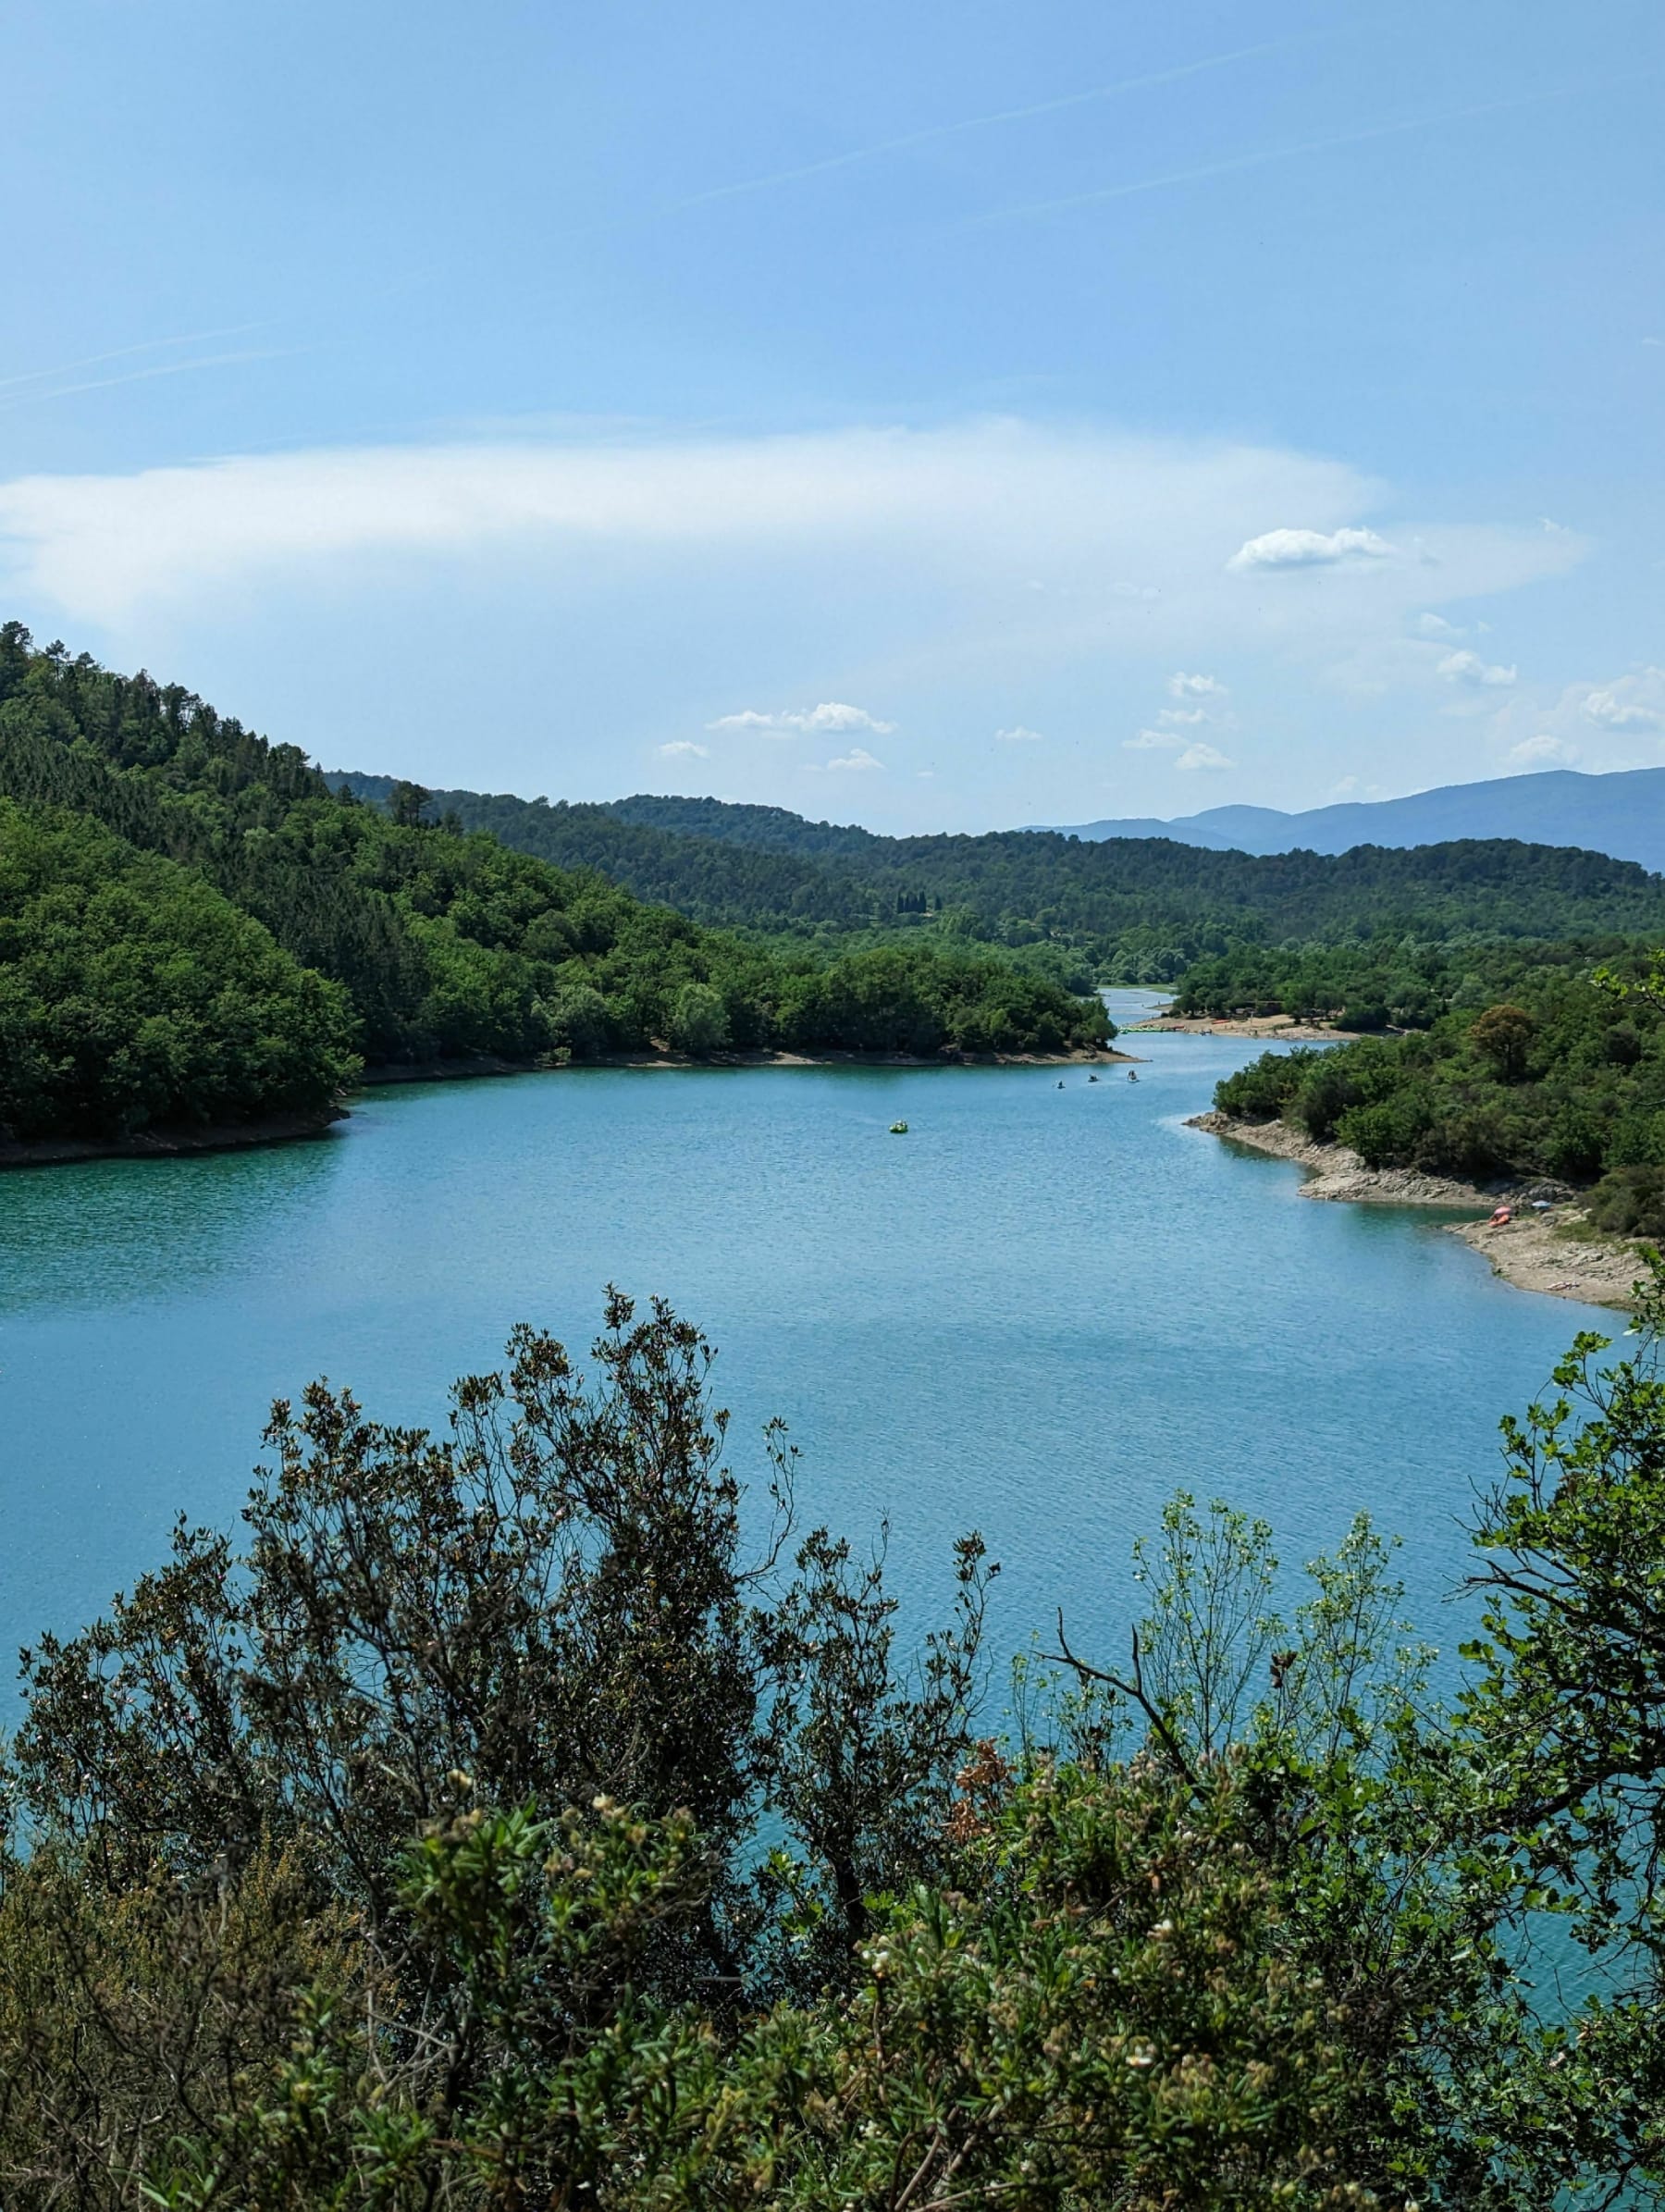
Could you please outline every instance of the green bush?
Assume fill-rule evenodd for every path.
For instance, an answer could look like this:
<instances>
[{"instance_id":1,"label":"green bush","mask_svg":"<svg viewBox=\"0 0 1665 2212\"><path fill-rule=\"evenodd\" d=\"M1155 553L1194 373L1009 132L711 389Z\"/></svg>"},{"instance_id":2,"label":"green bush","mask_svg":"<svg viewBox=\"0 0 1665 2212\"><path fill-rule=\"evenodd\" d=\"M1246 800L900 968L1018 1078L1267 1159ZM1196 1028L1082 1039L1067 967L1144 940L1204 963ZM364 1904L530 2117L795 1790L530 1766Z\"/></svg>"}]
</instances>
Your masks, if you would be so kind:
<instances>
[{"instance_id":1,"label":"green bush","mask_svg":"<svg viewBox=\"0 0 1665 2212\"><path fill-rule=\"evenodd\" d=\"M1589 1193L1588 1215L1595 1225L1618 1235L1665 1240L1665 1167L1649 1165L1616 1168L1609 1171Z\"/></svg>"},{"instance_id":2,"label":"green bush","mask_svg":"<svg viewBox=\"0 0 1665 2212\"><path fill-rule=\"evenodd\" d=\"M1264 1524L1180 1494L1133 1558L1145 1606L1124 1669L1059 1651L1019 1671L1009 1740L975 1733L988 1563L963 1539L953 1613L906 1662L880 1561L820 1530L789 1542L791 1460L771 1433L773 1514L744 1505L697 1331L614 1297L589 1380L549 1338L517 1331L509 1373L459 1383L450 1436L376 1422L321 1383L275 1413L241 1542L180 1524L170 1557L89 1631L25 1652L26 1717L0 1768L0 2193L21 2211L438 2212L563 2205L606 2212L960 2212L989 2204L1021 2212L1392 2212L1665 2201L1653 1860L1665 1819L1659 1708L1665 1401L1656 1286L1629 1358L1584 1335L1555 1373L1555 1396L1505 1427L1506 1474L1476 1508L1479 1628L1455 1702L1438 1702L1382 1540L1363 1518L1289 1592ZM1595 1996L1565 1997L1522 1964L1548 1914L1590 1953Z\"/></svg>"}]
</instances>

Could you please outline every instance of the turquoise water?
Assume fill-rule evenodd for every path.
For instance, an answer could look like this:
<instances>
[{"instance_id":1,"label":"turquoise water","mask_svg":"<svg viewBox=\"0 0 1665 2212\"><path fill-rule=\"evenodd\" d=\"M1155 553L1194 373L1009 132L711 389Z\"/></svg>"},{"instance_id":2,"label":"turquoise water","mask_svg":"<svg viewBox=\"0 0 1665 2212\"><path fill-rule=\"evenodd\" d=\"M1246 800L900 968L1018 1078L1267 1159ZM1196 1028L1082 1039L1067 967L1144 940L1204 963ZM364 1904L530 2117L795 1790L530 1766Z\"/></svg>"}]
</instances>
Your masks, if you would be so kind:
<instances>
[{"instance_id":1,"label":"turquoise water","mask_svg":"<svg viewBox=\"0 0 1665 2212\"><path fill-rule=\"evenodd\" d=\"M0 1178L0 1644L77 1626L163 1552L175 1514L227 1525L246 1490L268 1401L325 1372L388 1419L436 1419L451 1376L494 1363L510 1325L524 1316L586 1345L608 1282L668 1296L715 1340L737 1472L761 1469L755 1434L777 1412L799 1442L805 1511L859 1535L890 1514L893 1576L912 1604L946 1602L952 1535L979 1526L1004 1564L994 1625L1008 1650L1066 1609L1078 1650L1119 1652L1128 1611L1128 1548L1177 1485L1227 1497L1273 1519L1290 1560L1334 1542L1361 1505L1405 1538L1403 1563L1424 1626L1449 1646L1470 1487L1495 1468L1498 1415L1526 1402L1589 1310L1507 1290L1476 1257L1421 1216L1300 1202L1292 1167L1237 1154L1180 1124L1253 1049L1227 1040L1148 1036L1139 1080L1038 1069L588 1071L380 1092L324 1142L191 1160L103 1163Z\"/></svg>"}]
</instances>

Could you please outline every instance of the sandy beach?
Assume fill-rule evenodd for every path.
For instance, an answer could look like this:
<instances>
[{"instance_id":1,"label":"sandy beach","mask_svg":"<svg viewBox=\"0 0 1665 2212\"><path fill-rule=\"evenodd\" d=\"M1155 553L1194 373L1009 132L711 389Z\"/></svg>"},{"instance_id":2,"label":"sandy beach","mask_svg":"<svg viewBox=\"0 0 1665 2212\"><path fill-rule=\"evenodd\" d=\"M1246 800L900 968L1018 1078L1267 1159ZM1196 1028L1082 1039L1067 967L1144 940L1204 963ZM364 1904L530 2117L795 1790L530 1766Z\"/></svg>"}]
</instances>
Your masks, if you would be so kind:
<instances>
[{"instance_id":1,"label":"sandy beach","mask_svg":"<svg viewBox=\"0 0 1665 2212\"><path fill-rule=\"evenodd\" d=\"M1134 1024L1120 1032L1124 1035L1148 1032L1264 1039L1270 1042L1336 1043L1350 1041L1356 1032L1299 1022L1286 1014L1236 1019L1218 1019L1201 1016L1185 1017L1164 1013Z\"/></svg>"}]
</instances>

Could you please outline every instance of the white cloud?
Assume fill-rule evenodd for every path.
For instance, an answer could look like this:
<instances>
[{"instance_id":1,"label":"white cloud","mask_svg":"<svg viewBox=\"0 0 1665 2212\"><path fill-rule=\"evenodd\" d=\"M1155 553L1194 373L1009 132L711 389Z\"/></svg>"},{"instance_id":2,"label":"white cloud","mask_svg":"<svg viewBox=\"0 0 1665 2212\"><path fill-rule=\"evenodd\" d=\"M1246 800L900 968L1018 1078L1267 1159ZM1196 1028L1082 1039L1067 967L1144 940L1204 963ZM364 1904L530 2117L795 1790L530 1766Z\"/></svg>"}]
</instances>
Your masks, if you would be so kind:
<instances>
[{"instance_id":1,"label":"white cloud","mask_svg":"<svg viewBox=\"0 0 1665 2212\"><path fill-rule=\"evenodd\" d=\"M1515 686L1519 670L1513 665L1487 664L1473 650L1460 649L1445 656L1437 664L1437 673L1448 682L1464 686L1504 688Z\"/></svg>"},{"instance_id":2,"label":"white cloud","mask_svg":"<svg viewBox=\"0 0 1665 2212\"><path fill-rule=\"evenodd\" d=\"M782 726L776 716L748 709L717 718L705 725L709 731L728 733L754 730L765 732L778 732Z\"/></svg>"},{"instance_id":3,"label":"white cloud","mask_svg":"<svg viewBox=\"0 0 1665 2212\"><path fill-rule=\"evenodd\" d=\"M1508 756L1511 760L1528 768L1551 764L1569 765L1577 761L1581 757L1577 747L1550 734L1541 734L1521 741L1511 748Z\"/></svg>"},{"instance_id":4,"label":"white cloud","mask_svg":"<svg viewBox=\"0 0 1665 2212\"><path fill-rule=\"evenodd\" d=\"M1437 640L1449 640L1459 638L1466 635L1465 630L1435 612L1424 612L1417 616L1414 627L1423 637Z\"/></svg>"},{"instance_id":5,"label":"white cloud","mask_svg":"<svg viewBox=\"0 0 1665 2212\"><path fill-rule=\"evenodd\" d=\"M1210 718L1206 711L1202 709L1165 708L1159 711L1158 720L1165 725L1195 725L1207 723Z\"/></svg>"},{"instance_id":6,"label":"white cloud","mask_svg":"<svg viewBox=\"0 0 1665 2212\"><path fill-rule=\"evenodd\" d=\"M1179 754L1173 764L1177 770L1189 772L1201 771L1219 771L1231 769L1236 764L1217 748L1206 743L1199 742L1191 745Z\"/></svg>"},{"instance_id":7,"label":"white cloud","mask_svg":"<svg viewBox=\"0 0 1665 2212\"><path fill-rule=\"evenodd\" d=\"M692 758L709 758L709 748L691 740L675 740L661 744L656 749L659 756L665 759Z\"/></svg>"},{"instance_id":8,"label":"white cloud","mask_svg":"<svg viewBox=\"0 0 1665 2212\"><path fill-rule=\"evenodd\" d=\"M1137 750L1179 750L1185 742L1181 737L1167 730L1147 728L1143 728L1134 736L1123 741L1123 749Z\"/></svg>"},{"instance_id":9,"label":"white cloud","mask_svg":"<svg viewBox=\"0 0 1665 2212\"><path fill-rule=\"evenodd\" d=\"M976 733L976 699L1023 698L1039 724L1094 699L1152 696L1145 720L1174 757L1209 726L1219 743L1230 699L1167 684L1224 665L1283 682L1296 729L1312 693L1413 697L1438 656L1405 635L1432 589L1453 611L1565 573L1586 555L1583 540L1473 519L1422 525L1363 471L1308 452L1191 438L1135 438L1102 426L985 421L746 438L602 426L464 441L243 455L123 475L36 476L0 482L0 601L120 664L166 660L328 759L342 726L382 727L393 747L454 748L466 654L430 649L438 611L450 607L457 636L495 617L503 626L466 780L509 788L549 769L529 751L527 704L558 658L575 727L640 732L638 759L663 728L712 736L749 797L784 798L783 750L820 762L942 719ZM1329 560L1306 581L1278 565L1290 550L1264 521L1299 514ZM1395 544L1438 552L1437 587L1412 556L1373 558L1356 518L1393 513ZM613 758L602 738L576 735L562 751L576 789L603 787ZM1272 553L1263 588L1224 567L1234 546ZM293 639L310 661L347 674L346 687L302 683ZM1560 724L1526 713L1492 748ZM1311 716L1319 743L1336 743L1330 707L1316 699ZM375 634L382 673L363 673L362 634ZM1162 723L1174 711L1205 711L1207 723ZM1462 703L1491 706L1512 695L1477 689ZM689 697L710 701L697 722L684 721ZM1032 746L1033 767L1065 748Z\"/></svg>"},{"instance_id":10,"label":"white cloud","mask_svg":"<svg viewBox=\"0 0 1665 2212\"><path fill-rule=\"evenodd\" d=\"M1170 697L1178 699L1203 698L1223 698L1228 696L1227 687L1210 675L1176 672L1167 680L1166 687Z\"/></svg>"},{"instance_id":11,"label":"white cloud","mask_svg":"<svg viewBox=\"0 0 1665 2212\"><path fill-rule=\"evenodd\" d=\"M1608 679L1586 677L1550 692L1533 686L1489 697L1493 748L1498 759L1518 765L1577 762L1590 772L1602 772L1656 764L1665 743L1665 668L1642 665Z\"/></svg>"},{"instance_id":12,"label":"white cloud","mask_svg":"<svg viewBox=\"0 0 1665 2212\"><path fill-rule=\"evenodd\" d=\"M893 723L876 718L864 709L836 702L820 704L801 718L788 717L794 726L813 732L842 732L863 730L888 735L896 727Z\"/></svg>"},{"instance_id":13,"label":"white cloud","mask_svg":"<svg viewBox=\"0 0 1665 2212\"><path fill-rule=\"evenodd\" d=\"M852 748L847 755L830 760L824 764L828 771L862 772L881 770L884 765L864 748L858 746Z\"/></svg>"},{"instance_id":14,"label":"white cloud","mask_svg":"<svg viewBox=\"0 0 1665 2212\"><path fill-rule=\"evenodd\" d=\"M1266 532L1246 541L1226 564L1235 570L1317 566L1382 559L1393 552L1389 544L1369 528L1343 527L1327 534L1312 529L1285 527Z\"/></svg>"},{"instance_id":15,"label":"white cloud","mask_svg":"<svg viewBox=\"0 0 1665 2212\"><path fill-rule=\"evenodd\" d=\"M771 735L793 735L806 733L840 734L858 730L889 735L896 725L876 718L862 708L838 702L825 702L811 709L763 712L749 709L721 717L706 724L708 730L725 733L754 732Z\"/></svg>"},{"instance_id":16,"label":"white cloud","mask_svg":"<svg viewBox=\"0 0 1665 2212\"><path fill-rule=\"evenodd\" d=\"M371 553L453 561L500 549L521 568L539 545L589 562L608 544L704 573L719 551L766 558L819 556L849 567L880 563L950 575L1013 573L1053 585L1146 572L1125 612L1147 623L1169 583L1213 567L1208 550L1276 501L1332 513L1373 494L1366 479L1341 464L1285 451L983 420L924 430L880 428L744 438L572 436L240 455L125 475L32 476L0 483L0 534L29 592L94 621L121 622L138 608L219 595L240 577L287 570L314 580L323 563L360 563Z\"/></svg>"},{"instance_id":17,"label":"white cloud","mask_svg":"<svg viewBox=\"0 0 1665 2212\"><path fill-rule=\"evenodd\" d=\"M1622 730L1659 727L1665 724L1665 715L1659 709L1622 695L1620 686L1615 686L1591 690L1582 702L1581 711L1585 719L1608 729ZM1660 672L1649 670L1644 673L1656 677Z\"/></svg>"},{"instance_id":18,"label":"white cloud","mask_svg":"<svg viewBox=\"0 0 1665 2212\"><path fill-rule=\"evenodd\" d=\"M998 729L994 734L997 741L1007 743L1035 743L1043 742L1043 734L1019 723L1010 727Z\"/></svg>"}]
</instances>

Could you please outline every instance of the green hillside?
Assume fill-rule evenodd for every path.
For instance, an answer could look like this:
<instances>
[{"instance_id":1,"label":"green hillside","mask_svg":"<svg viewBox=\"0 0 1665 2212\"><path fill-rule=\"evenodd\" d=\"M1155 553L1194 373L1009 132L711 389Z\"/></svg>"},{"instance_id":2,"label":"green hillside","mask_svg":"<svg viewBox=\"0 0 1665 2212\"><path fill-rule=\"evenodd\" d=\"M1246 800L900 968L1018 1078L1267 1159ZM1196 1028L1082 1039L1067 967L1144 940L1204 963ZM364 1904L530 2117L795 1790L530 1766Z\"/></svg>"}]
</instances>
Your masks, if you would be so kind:
<instances>
[{"instance_id":1,"label":"green hillside","mask_svg":"<svg viewBox=\"0 0 1665 2212\"><path fill-rule=\"evenodd\" d=\"M340 987L290 958L264 927L192 871L155 854L140 853L90 819L56 809L25 809L0 798L0 1131L10 1140L124 1138L145 1129L233 1125L273 1116L320 1116L356 1070L350 1008Z\"/></svg>"},{"instance_id":2,"label":"green hillside","mask_svg":"<svg viewBox=\"0 0 1665 2212\"><path fill-rule=\"evenodd\" d=\"M832 959L720 933L613 884L588 866L553 867L491 836L426 824L410 805L388 812L339 795L294 746L269 743L181 686L113 673L57 645L37 651L20 624L0 627L0 797L13 802L8 834L34 871L0 943L0 980L33 1066L68 1068L92 1034L101 1055L152 1071L105 1096L71 1075L39 1080L30 1107L0 1106L0 1134L130 1136L135 1131L219 1118L260 1119L288 1104L296 1079L286 1053L296 1041L280 1023L265 1063L236 1042L249 1000L316 1007L313 1089L339 1079L355 1053L372 1065L466 1066L487 1057L527 1064L665 1046L697 1056L731 1047L936 1053L1063 1050L1099 1042L1107 1032L1102 1006L970 947L859 948ZM233 996L192 1001L204 1047L176 1052L174 1079L157 1078L138 946L162 964L155 931L125 934L117 906L100 908L111 957L95 962L82 944L58 992L43 989L60 918L87 875L138 882L140 855L172 864L159 908L169 916L213 892ZM75 820L104 832L102 844L75 838Z\"/></svg>"},{"instance_id":3,"label":"green hillside","mask_svg":"<svg viewBox=\"0 0 1665 2212\"><path fill-rule=\"evenodd\" d=\"M1407 850L1366 846L1339 856L1213 852L1160 839L1090 843L1048 831L892 838L850 826L808 822L783 809L699 799L638 796L602 808L450 790L432 794L432 808L560 865L591 864L637 893L671 903L696 918L769 932L928 931L1018 946L1050 943L1084 951L1106 981L1175 982L1197 961L1239 948L1405 937L1441 941L1459 936L1549 939L1665 929L1665 882L1633 863L1560 846L1477 839ZM339 778L362 796L386 804L391 780L353 773Z\"/></svg>"}]
</instances>

